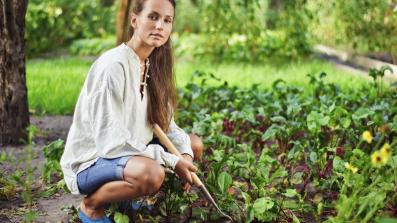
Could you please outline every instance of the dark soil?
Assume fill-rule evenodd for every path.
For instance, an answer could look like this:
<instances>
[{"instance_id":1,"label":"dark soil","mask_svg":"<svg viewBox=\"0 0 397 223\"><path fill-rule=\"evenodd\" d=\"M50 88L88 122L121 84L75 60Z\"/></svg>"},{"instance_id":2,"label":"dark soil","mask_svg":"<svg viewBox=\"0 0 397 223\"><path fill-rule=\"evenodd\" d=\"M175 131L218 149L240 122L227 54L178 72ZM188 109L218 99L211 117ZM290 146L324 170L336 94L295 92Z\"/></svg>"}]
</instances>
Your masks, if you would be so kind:
<instances>
[{"instance_id":1,"label":"dark soil","mask_svg":"<svg viewBox=\"0 0 397 223\"><path fill-rule=\"evenodd\" d=\"M44 161L44 156L42 150L43 146L55 140L60 139L65 140L72 121L72 116L45 116L39 117L31 117L31 124L35 125L40 130L34 139L33 154L34 154L31 166L35 168L34 176L37 181L31 186L36 197L34 205L34 209L38 212L39 216L37 217L36 222L68 222L69 218L67 212L60 209L72 205L77 207L82 196L77 196L61 191L47 198L40 197L39 193L45 190L46 185L41 181L40 176L41 171ZM23 219L27 209L24 205L20 195L21 191L17 189L16 195L10 200L0 200L0 222L21 222ZM20 157L25 154L25 146L7 146L1 149L10 153L16 158ZM16 168L10 163L4 162L6 163L0 163L0 168L5 174L9 174L15 171ZM20 165L24 165L22 162Z\"/></svg>"}]
</instances>

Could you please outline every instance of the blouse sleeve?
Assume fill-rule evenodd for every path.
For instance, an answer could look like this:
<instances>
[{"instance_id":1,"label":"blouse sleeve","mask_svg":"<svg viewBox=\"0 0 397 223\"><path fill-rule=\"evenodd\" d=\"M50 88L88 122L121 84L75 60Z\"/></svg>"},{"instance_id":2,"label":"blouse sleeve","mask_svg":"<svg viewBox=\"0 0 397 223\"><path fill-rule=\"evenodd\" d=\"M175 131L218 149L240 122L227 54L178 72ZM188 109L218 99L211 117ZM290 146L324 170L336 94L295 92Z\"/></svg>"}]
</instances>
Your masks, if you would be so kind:
<instances>
[{"instance_id":1,"label":"blouse sleeve","mask_svg":"<svg viewBox=\"0 0 397 223\"><path fill-rule=\"evenodd\" d=\"M169 130L166 134L175 147L178 149L181 154L187 154L194 158L194 155L191 147L191 143L190 138L186 132L178 126L175 122L173 118L171 119Z\"/></svg>"}]
</instances>

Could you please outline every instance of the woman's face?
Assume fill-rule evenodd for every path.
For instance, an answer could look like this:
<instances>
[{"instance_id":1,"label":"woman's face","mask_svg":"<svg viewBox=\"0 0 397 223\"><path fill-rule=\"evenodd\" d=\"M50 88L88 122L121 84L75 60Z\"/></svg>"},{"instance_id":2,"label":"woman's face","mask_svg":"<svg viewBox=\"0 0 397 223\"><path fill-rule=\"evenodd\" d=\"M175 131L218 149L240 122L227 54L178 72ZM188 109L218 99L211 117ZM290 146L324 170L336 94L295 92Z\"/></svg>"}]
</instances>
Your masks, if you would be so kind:
<instances>
[{"instance_id":1,"label":"woman's face","mask_svg":"<svg viewBox=\"0 0 397 223\"><path fill-rule=\"evenodd\" d=\"M137 37L147 45L153 47L159 47L165 43L168 39L171 33L173 25L174 13L174 9L172 4L167 0L146 0L143 9L139 15L133 15L131 20L131 24L134 29L134 35Z\"/></svg>"}]
</instances>

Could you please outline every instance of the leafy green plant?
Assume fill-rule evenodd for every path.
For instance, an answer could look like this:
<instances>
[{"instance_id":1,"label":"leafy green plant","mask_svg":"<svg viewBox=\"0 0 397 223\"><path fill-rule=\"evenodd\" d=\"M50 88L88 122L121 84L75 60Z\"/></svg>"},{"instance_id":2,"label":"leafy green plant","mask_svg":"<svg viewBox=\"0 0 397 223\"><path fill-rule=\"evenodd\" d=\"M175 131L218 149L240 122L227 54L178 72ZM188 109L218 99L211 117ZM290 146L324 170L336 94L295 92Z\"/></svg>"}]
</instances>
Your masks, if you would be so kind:
<instances>
[{"instance_id":1,"label":"leafy green plant","mask_svg":"<svg viewBox=\"0 0 397 223\"><path fill-rule=\"evenodd\" d=\"M33 206L35 201L34 200L34 181L35 183L34 176L34 172L36 168L32 166L32 161L34 153L33 150L33 144L34 146L33 138L38 130L36 126L30 125L27 129L28 133L28 137L27 144L25 147L25 153L16 160L14 164L17 168L15 172L11 175L11 179L13 180L15 184L21 191L20 195L23 201L26 206L27 210L24 217L24 222L34 222L38 215L37 212Z\"/></svg>"},{"instance_id":2,"label":"leafy green plant","mask_svg":"<svg viewBox=\"0 0 397 223\"><path fill-rule=\"evenodd\" d=\"M383 77L384 77L386 72L388 71L393 74L393 70L388 66L382 66L380 69L372 68L369 71L369 75L373 80L374 85L377 90L378 97L381 93L382 95L382 87L384 85L383 80L384 82Z\"/></svg>"},{"instance_id":3,"label":"leafy green plant","mask_svg":"<svg viewBox=\"0 0 397 223\"><path fill-rule=\"evenodd\" d=\"M395 204L385 200L387 196L380 196L391 192L397 178L389 172L372 173L370 157L372 148L361 140L361 133L369 128L375 131L382 128L383 134L377 134L377 149L385 139L392 140L393 136L395 109L391 112L386 108L397 106L393 94L382 94L378 96L373 86L365 86L357 91L343 91L335 85L326 82L326 73L321 73L317 76L309 75L309 95L298 88L285 85L282 80L275 82L270 92L257 91L255 86L248 90L229 87L211 74L197 73L197 77L202 78L201 85L189 84L183 94L183 98L178 118L187 125L193 125L192 131L204 136L208 157L201 166L208 188L212 191L216 191L217 199L222 207L245 221L323 221L344 211L355 214L332 218L332 221L368 221L381 213L387 216L386 205L391 211ZM383 191L375 200L373 191L381 185L375 180L364 180L363 175L381 176L390 179L388 186L382 186ZM214 87L207 85L208 79L215 79L220 85ZM361 173L363 166L367 166L369 172ZM350 181L359 174L361 181ZM226 199L230 194L234 202L230 202ZM227 186L230 193L225 196ZM349 205L351 212L343 205Z\"/></svg>"},{"instance_id":4,"label":"leafy green plant","mask_svg":"<svg viewBox=\"0 0 397 223\"><path fill-rule=\"evenodd\" d=\"M0 173L0 200L9 200L15 196L16 188L15 184L11 181L11 180L5 173L1 172ZM0 164L7 163L11 163L15 162L13 155L6 152L7 151L2 151L0 155Z\"/></svg>"},{"instance_id":5,"label":"leafy green plant","mask_svg":"<svg viewBox=\"0 0 397 223\"><path fill-rule=\"evenodd\" d=\"M181 98L177 115L178 125L191 127L186 130L202 136L206 149L202 160L197 164L200 170L198 174L222 210L229 214L238 222L370 222L383 218L397 216L396 188L397 176L396 136L397 132L397 95L394 89L384 85L382 93L378 95L376 85L364 85L358 89L340 89L337 85L327 82L327 74L308 75L309 86L305 89L288 85L282 80L275 81L268 90L261 90L257 84L248 89L231 86L213 74L196 71L193 76L194 80L179 91ZM107 214L120 223L128 220L152 222L165 221L193 221L202 222L219 220L219 215L194 187L189 194L183 192L181 183L175 175L169 173L159 193L145 199L138 209L133 209L130 202L127 206L119 205L109 210ZM48 169L42 176L52 182L59 171L57 164L63 149L63 141L55 141L44 149Z\"/></svg>"},{"instance_id":6,"label":"leafy green plant","mask_svg":"<svg viewBox=\"0 0 397 223\"><path fill-rule=\"evenodd\" d=\"M64 141L60 139L58 139L43 147L43 151L45 159L44 165L41 176L44 181L44 182L49 183L57 182L61 179L63 178L61 167L59 162L64 150Z\"/></svg>"}]
</instances>

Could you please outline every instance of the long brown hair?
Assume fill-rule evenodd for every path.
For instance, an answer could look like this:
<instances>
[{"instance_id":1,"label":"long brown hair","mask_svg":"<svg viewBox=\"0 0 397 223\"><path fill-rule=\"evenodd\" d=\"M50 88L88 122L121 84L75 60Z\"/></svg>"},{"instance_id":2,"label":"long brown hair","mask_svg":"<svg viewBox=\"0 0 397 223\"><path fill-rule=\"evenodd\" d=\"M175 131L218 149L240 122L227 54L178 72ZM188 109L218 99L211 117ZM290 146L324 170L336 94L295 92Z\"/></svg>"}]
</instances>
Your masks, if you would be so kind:
<instances>
[{"instance_id":1,"label":"long brown hair","mask_svg":"<svg viewBox=\"0 0 397 223\"><path fill-rule=\"evenodd\" d=\"M148 99L148 120L150 124L157 123L164 131L168 131L170 122L177 105L177 95L174 72L173 69L173 54L171 46L171 39L169 38L166 43L161 46L154 49L149 56L150 65L149 70L150 78L147 79ZM145 0L135 0L134 5L130 14L134 13L139 16L144 7ZM131 25L129 27L129 38L131 38L134 32L134 31ZM176 4L174 0L168 0L173 5L175 13Z\"/></svg>"}]
</instances>

